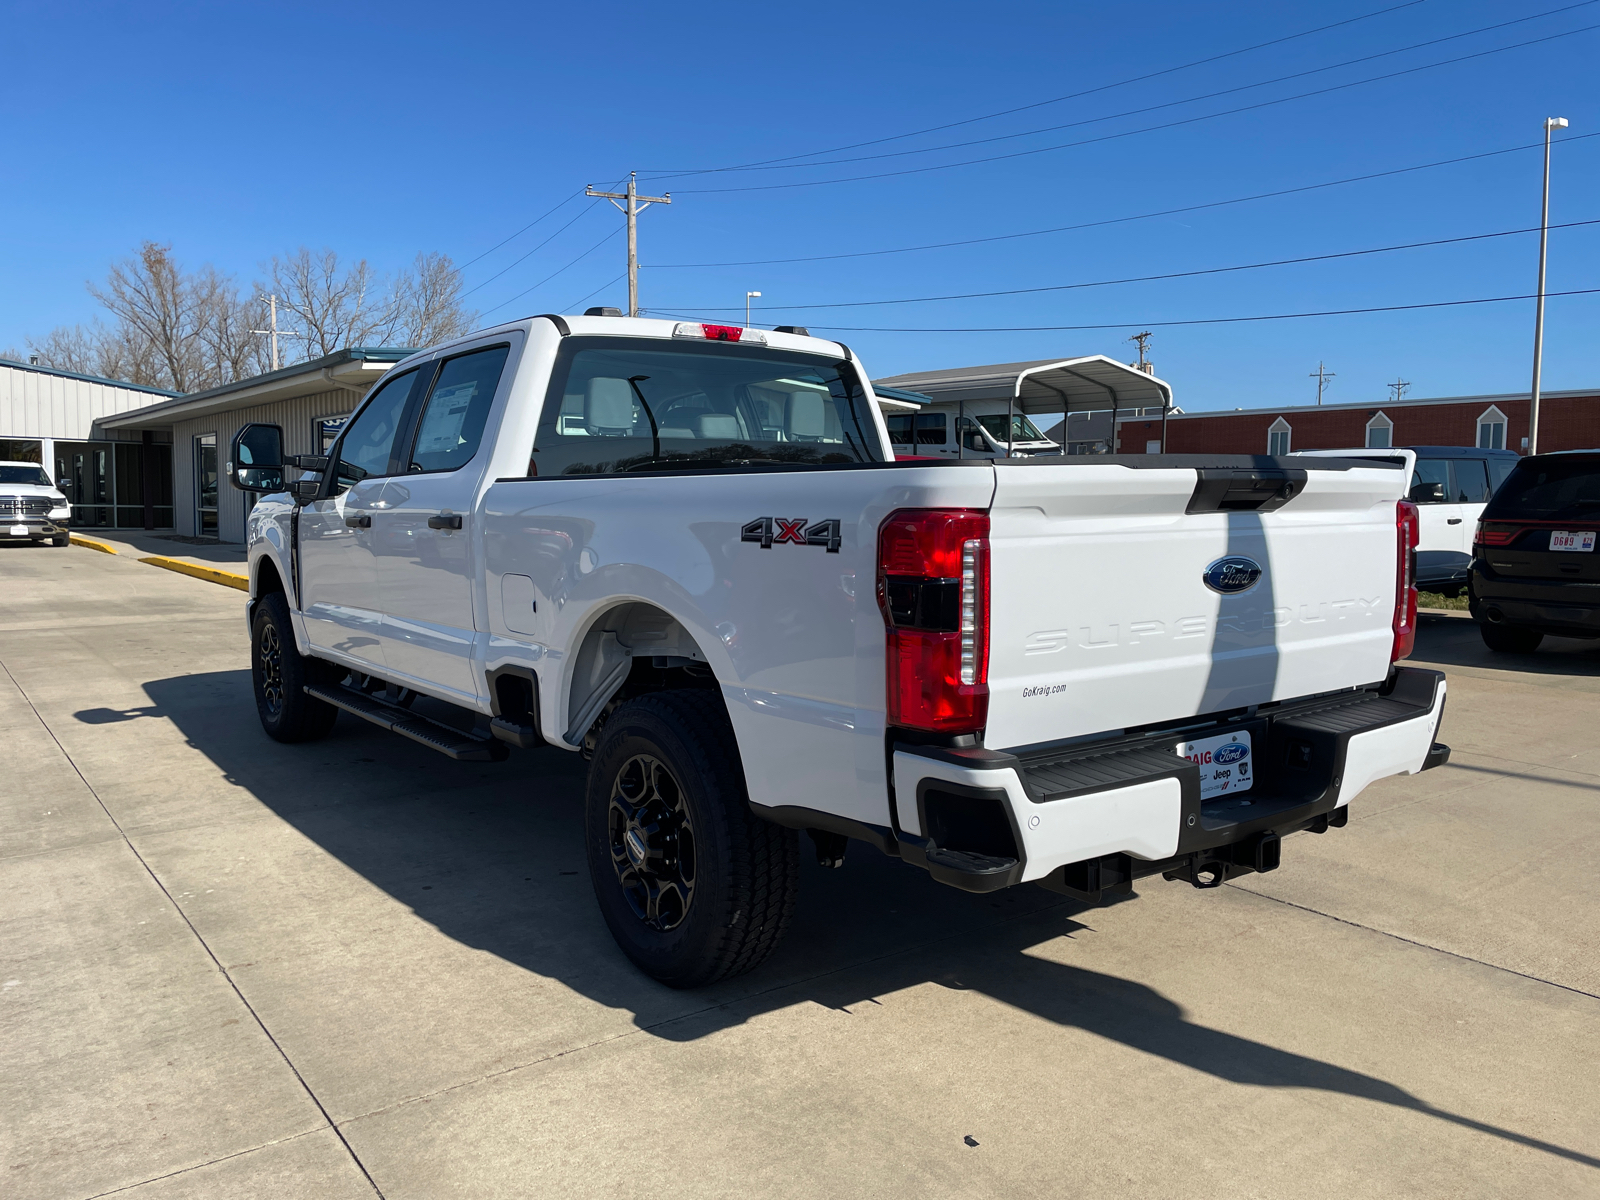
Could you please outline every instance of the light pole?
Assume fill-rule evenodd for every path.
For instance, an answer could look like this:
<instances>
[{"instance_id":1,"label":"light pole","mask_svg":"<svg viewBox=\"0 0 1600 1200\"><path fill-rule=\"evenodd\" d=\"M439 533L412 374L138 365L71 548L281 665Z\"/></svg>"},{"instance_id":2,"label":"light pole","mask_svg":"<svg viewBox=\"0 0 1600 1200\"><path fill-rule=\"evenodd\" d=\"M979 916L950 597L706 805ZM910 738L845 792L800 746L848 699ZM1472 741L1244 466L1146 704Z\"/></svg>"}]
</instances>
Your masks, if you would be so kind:
<instances>
[{"instance_id":1,"label":"light pole","mask_svg":"<svg viewBox=\"0 0 1600 1200\"><path fill-rule=\"evenodd\" d=\"M1553 130L1568 127L1568 119L1560 117L1549 117L1544 122L1545 138L1541 230L1536 308L1536 319L1529 419L1528 451L1530 455L1538 453L1538 429L1541 379L1548 229L1551 143Z\"/></svg>"},{"instance_id":2,"label":"light pole","mask_svg":"<svg viewBox=\"0 0 1600 1200\"><path fill-rule=\"evenodd\" d=\"M751 307L750 302L752 298L760 298L763 294L759 291L746 291L746 320L745 327L749 329L751 322Z\"/></svg>"}]
</instances>

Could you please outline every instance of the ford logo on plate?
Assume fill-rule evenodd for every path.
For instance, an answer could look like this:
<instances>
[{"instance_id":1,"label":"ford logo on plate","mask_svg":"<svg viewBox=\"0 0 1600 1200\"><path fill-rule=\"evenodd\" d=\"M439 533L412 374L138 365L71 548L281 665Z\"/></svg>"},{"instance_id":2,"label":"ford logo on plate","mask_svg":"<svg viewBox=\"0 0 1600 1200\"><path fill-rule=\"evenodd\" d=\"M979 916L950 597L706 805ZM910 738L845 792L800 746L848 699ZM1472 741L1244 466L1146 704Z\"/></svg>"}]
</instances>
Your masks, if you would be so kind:
<instances>
[{"instance_id":1,"label":"ford logo on plate","mask_svg":"<svg viewBox=\"0 0 1600 1200\"><path fill-rule=\"evenodd\" d=\"M1218 747L1213 753L1213 762L1225 765L1235 763L1249 756L1249 748L1244 744L1233 742Z\"/></svg>"},{"instance_id":2,"label":"ford logo on plate","mask_svg":"<svg viewBox=\"0 0 1600 1200\"><path fill-rule=\"evenodd\" d=\"M1228 556L1212 562L1203 573L1203 583L1213 591L1226 595L1237 594L1248 590L1258 582L1263 572L1259 564L1245 556Z\"/></svg>"}]
</instances>

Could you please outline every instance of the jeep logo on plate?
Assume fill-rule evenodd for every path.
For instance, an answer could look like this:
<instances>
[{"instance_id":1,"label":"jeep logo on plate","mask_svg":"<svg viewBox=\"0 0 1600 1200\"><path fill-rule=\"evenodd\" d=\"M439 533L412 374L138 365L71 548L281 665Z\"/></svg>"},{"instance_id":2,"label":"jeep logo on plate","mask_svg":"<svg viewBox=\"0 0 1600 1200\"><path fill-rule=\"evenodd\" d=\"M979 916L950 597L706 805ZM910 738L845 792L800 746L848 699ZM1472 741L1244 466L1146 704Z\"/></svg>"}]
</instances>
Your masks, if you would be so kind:
<instances>
[{"instance_id":1,"label":"jeep logo on plate","mask_svg":"<svg viewBox=\"0 0 1600 1200\"><path fill-rule=\"evenodd\" d=\"M1247 591L1258 582L1263 572L1259 564L1245 556L1228 556L1212 562L1206 569L1202 577L1205 586L1214 591L1226 595L1238 594Z\"/></svg>"}]
</instances>

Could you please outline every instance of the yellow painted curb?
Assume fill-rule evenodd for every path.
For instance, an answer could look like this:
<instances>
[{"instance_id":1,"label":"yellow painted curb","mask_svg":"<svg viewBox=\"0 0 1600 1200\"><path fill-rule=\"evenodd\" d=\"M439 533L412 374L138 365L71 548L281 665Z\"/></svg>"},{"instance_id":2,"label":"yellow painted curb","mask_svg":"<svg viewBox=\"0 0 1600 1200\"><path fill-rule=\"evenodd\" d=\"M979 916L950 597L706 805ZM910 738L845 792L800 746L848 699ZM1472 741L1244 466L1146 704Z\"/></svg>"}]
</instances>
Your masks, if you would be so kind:
<instances>
[{"instance_id":1,"label":"yellow painted curb","mask_svg":"<svg viewBox=\"0 0 1600 1200\"><path fill-rule=\"evenodd\" d=\"M247 576L237 573L199 565L168 557L153 556L139 559L140 562L248 592L249 588L249 580Z\"/></svg>"},{"instance_id":2,"label":"yellow painted curb","mask_svg":"<svg viewBox=\"0 0 1600 1200\"><path fill-rule=\"evenodd\" d=\"M71 544L85 547L108 554L116 555L117 551L110 545L75 534L69 534L69 540Z\"/></svg>"}]
</instances>

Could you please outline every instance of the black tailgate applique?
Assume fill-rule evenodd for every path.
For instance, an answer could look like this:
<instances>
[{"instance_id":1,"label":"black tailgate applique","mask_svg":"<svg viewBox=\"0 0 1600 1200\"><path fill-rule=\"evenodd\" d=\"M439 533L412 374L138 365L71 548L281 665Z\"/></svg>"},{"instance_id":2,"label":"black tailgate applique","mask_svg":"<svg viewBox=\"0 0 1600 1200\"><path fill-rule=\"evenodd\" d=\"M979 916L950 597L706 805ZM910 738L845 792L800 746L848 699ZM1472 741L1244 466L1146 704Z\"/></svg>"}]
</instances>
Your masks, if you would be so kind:
<instances>
[{"instance_id":1,"label":"black tailgate applique","mask_svg":"<svg viewBox=\"0 0 1600 1200\"><path fill-rule=\"evenodd\" d=\"M841 522L837 518L810 523L806 518L787 518L761 517L745 523L741 528L741 542L757 543L764 549L770 549L775 544L784 544L823 546L828 553L839 553L841 545Z\"/></svg>"}]
</instances>

